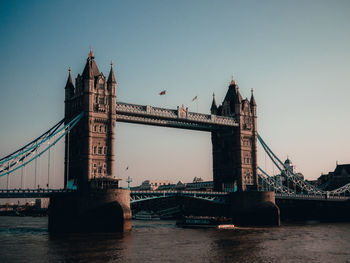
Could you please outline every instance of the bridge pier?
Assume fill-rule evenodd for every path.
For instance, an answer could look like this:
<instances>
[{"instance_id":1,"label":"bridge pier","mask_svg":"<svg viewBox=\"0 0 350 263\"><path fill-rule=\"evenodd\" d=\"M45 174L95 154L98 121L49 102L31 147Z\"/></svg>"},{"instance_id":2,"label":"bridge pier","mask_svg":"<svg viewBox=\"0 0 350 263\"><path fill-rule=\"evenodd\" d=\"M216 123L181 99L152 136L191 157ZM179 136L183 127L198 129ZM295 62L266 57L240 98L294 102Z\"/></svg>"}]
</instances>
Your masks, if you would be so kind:
<instances>
[{"instance_id":1,"label":"bridge pier","mask_svg":"<svg viewBox=\"0 0 350 263\"><path fill-rule=\"evenodd\" d=\"M263 226L261 225L280 226L280 212L278 207L275 202L275 192L263 192L253 191L251 192L239 192L231 193L228 198L228 215L232 217L234 224L241 226L248 225Z\"/></svg>"},{"instance_id":2,"label":"bridge pier","mask_svg":"<svg viewBox=\"0 0 350 263\"><path fill-rule=\"evenodd\" d=\"M130 191L126 189L105 189L103 190L95 189L85 191L81 191L73 193L68 193L63 196L54 195L50 197L49 216L49 232L52 233L90 232L124 232L131 229Z\"/></svg>"}]
</instances>

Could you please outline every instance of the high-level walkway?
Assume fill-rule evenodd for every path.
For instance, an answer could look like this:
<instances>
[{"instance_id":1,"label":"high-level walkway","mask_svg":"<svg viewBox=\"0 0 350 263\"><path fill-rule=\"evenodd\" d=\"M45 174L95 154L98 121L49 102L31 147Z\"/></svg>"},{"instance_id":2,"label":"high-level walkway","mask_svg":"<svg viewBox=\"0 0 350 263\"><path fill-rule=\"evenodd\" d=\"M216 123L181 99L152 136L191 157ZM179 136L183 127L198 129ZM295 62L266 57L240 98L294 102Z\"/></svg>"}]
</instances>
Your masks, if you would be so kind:
<instances>
[{"instance_id":1,"label":"high-level walkway","mask_svg":"<svg viewBox=\"0 0 350 263\"><path fill-rule=\"evenodd\" d=\"M147 105L141 105L118 102L116 107L117 119L118 122L123 122L143 124L157 126L170 127L194 130L211 131L223 127L236 127L240 124L233 118L215 115L212 115L190 112L183 107L176 109L177 110L155 107Z\"/></svg>"}]
</instances>

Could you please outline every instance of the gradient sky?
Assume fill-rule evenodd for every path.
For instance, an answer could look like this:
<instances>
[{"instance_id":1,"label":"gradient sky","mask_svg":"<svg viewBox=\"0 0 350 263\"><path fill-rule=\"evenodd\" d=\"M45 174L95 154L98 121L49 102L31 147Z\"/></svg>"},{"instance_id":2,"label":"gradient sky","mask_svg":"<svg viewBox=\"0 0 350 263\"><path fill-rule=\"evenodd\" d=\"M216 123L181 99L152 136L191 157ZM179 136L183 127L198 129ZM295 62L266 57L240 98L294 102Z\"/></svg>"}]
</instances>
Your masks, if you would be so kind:
<instances>
[{"instance_id":1,"label":"gradient sky","mask_svg":"<svg viewBox=\"0 0 350 263\"><path fill-rule=\"evenodd\" d=\"M64 88L70 65L74 77L82 71L91 44L100 70L108 76L110 60L114 60L117 82L117 101L173 108L182 104L197 112L197 105L190 100L198 95L198 112L209 113L213 91L216 95L217 102L221 103L233 73L243 97L250 97L250 91L253 87L258 109L258 130L269 146L284 160L288 155L298 171L303 173L307 179L315 179L323 172L334 170L336 163L350 163L350 86L350 1L203 1L0 1L0 43L2 58L0 65L0 157L8 154L46 130L64 116ZM176 182L180 180L188 182L195 176L212 181L211 139L209 133L127 124L116 124L116 174L124 180L131 175L135 185L146 179L166 179ZM259 149L259 164L262 168L271 169L271 163L265 160L265 154ZM62 166L63 153L57 149L56 169ZM166 101L157 94L165 88L167 92ZM56 187L63 183L63 177L55 180Z\"/></svg>"}]
</instances>

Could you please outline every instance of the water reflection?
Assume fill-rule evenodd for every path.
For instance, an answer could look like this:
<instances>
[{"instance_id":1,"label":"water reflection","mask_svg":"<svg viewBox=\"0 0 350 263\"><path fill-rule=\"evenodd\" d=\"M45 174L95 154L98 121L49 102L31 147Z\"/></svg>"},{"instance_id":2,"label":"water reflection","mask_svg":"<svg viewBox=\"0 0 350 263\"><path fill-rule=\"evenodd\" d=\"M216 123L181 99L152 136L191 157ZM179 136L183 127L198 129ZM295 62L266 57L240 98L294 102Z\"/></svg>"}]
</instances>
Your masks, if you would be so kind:
<instances>
[{"instance_id":1,"label":"water reflection","mask_svg":"<svg viewBox=\"0 0 350 263\"><path fill-rule=\"evenodd\" d=\"M65 234L50 236L49 241L49 253L55 261L72 262L88 261L91 262L123 262L130 247L131 232L125 233L93 233L89 234L85 233L71 234Z\"/></svg>"},{"instance_id":2,"label":"water reflection","mask_svg":"<svg viewBox=\"0 0 350 263\"><path fill-rule=\"evenodd\" d=\"M349 262L350 256L350 223L327 224L321 223L285 225L280 227L268 228L238 228L234 230L200 229L186 229L177 227L174 221L133 221L133 228L131 232L125 233L75 234L69 234L50 236L47 231L47 218L22 218L0 217L0 244L1 262L192 262L315 262Z\"/></svg>"}]
</instances>

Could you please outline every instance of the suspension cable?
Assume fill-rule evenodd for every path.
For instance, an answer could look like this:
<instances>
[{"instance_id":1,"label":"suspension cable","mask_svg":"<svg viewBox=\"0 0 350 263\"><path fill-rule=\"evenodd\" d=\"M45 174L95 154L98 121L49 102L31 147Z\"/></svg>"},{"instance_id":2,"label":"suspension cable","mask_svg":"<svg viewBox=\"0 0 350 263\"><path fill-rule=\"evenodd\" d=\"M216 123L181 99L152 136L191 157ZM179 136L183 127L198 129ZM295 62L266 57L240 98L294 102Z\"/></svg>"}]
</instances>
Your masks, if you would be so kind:
<instances>
[{"instance_id":1,"label":"suspension cable","mask_svg":"<svg viewBox=\"0 0 350 263\"><path fill-rule=\"evenodd\" d=\"M3 176L11 173L24 166L34 160L35 160L43 154L49 149L52 147L64 136L78 123L83 116L84 115L84 111L77 116L63 128L60 130L64 129L65 130L52 144L48 146L43 150L39 153L34 155L31 159L17 167L13 168L13 169L6 172L0 174L0 176ZM57 132L53 135L51 135L51 139L53 136L57 134Z\"/></svg>"},{"instance_id":2,"label":"suspension cable","mask_svg":"<svg viewBox=\"0 0 350 263\"><path fill-rule=\"evenodd\" d=\"M64 121L64 119L63 119L60 121L51 128L46 132L30 142L24 146L12 153L0 159L0 164L1 164L18 156L19 155L23 154L23 152L18 154L15 156L12 155L14 155L19 152L20 152L24 149L31 145L35 142L39 140L49 134L50 135L54 132L61 126ZM12 156L14 157L10 158Z\"/></svg>"}]
</instances>

